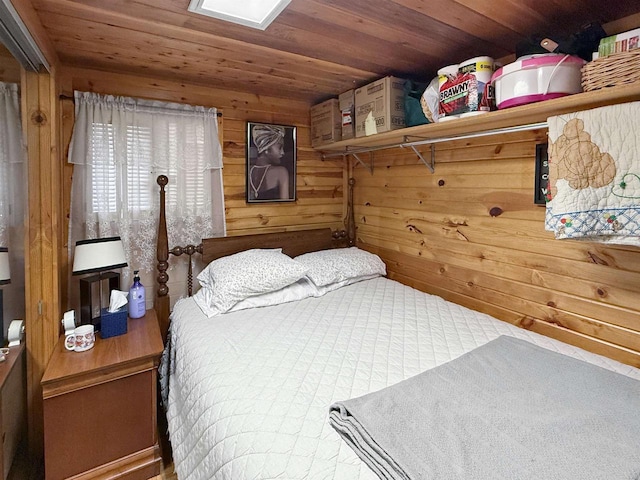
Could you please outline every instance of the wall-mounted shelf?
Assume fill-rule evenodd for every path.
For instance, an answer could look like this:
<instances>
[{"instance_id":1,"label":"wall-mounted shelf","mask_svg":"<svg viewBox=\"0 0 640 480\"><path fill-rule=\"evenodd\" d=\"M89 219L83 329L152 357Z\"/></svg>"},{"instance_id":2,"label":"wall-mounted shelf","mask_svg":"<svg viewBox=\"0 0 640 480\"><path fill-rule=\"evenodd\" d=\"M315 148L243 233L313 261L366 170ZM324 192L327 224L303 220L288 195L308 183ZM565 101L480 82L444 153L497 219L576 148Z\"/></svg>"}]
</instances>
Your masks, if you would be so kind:
<instances>
[{"instance_id":1,"label":"wall-mounted shelf","mask_svg":"<svg viewBox=\"0 0 640 480\"><path fill-rule=\"evenodd\" d=\"M494 135L547 128L547 122L541 122L532 124L514 126L502 128L462 134L445 137L428 138L418 137L413 137L405 135L402 142L393 144L373 146L369 147L352 148L342 152L335 152L323 153L323 158L329 158L350 155L373 174L373 156L371 156L371 164L367 165L359 156L363 153L371 153L375 151L393 148L411 148L417 156L429 169L433 174L435 171L435 144L456 140L489 136ZM425 145L430 145L430 159L428 162L416 147Z\"/></svg>"},{"instance_id":2,"label":"wall-mounted shelf","mask_svg":"<svg viewBox=\"0 0 640 480\"><path fill-rule=\"evenodd\" d=\"M608 105L640 100L640 81L631 85L611 87L595 91L582 93L560 98L488 113L481 115L439 123L423 125L333 143L315 148L316 151L322 152L325 158L340 156L352 155L372 172L373 164L368 166L359 158L360 154L380 150L403 147L412 147L424 163L433 171L434 157L434 150L432 146L430 163L414 147L420 145L427 145L459 139L540 128L545 128L547 118L551 116Z\"/></svg>"}]
</instances>

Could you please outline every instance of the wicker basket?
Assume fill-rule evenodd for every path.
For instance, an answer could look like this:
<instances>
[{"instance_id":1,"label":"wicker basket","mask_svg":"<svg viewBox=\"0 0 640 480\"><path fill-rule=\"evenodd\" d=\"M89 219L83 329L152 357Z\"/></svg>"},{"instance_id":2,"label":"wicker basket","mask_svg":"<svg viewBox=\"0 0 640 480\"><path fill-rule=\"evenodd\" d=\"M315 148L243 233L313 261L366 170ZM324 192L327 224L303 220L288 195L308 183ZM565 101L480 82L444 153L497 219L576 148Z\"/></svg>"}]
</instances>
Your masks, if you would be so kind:
<instances>
[{"instance_id":1,"label":"wicker basket","mask_svg":"<svg viewBox=\"0 0 640 480\"><path fill-rule=\"evenodd\" d=\"M640 81L640 48L625 52L621 52L612 54L606 57L597 59L586 64L582 69L582 88L586 92L612 86L624 85Z\"/></svg>"}]
</instances>

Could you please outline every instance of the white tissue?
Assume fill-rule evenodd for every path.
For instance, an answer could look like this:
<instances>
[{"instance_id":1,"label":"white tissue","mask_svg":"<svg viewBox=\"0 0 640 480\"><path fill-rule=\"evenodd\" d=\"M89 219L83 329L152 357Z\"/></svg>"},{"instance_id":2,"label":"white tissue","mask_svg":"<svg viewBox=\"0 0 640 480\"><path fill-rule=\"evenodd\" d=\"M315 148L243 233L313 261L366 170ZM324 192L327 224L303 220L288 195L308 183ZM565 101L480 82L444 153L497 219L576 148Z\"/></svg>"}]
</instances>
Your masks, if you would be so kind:
<instances>
[{"instance_id":1,"label":"white tissue","mask_svg":"<svg viewBox=\"0 0 640 480\"><path fill-rule=\"evenodd\" d=\"M128 303L128 292L115 290L111 290L110 303L108 310L111 313L115 312Z\"/></svg>"}]
</instances>

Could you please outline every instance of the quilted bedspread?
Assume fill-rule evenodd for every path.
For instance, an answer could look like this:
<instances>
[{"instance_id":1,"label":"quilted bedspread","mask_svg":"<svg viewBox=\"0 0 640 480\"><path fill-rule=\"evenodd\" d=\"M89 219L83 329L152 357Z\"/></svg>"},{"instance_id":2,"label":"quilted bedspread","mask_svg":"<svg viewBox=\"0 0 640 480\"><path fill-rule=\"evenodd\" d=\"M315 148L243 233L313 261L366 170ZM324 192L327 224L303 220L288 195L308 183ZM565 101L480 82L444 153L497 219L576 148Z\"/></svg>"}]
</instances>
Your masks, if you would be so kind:
<instances>
[{"instance_id":1,"label":"quilted bedspread","mask_svg":"<svg viewBox=\"0 0 640 480\"><path fill-rule=\"evenodd\" d=\"M608 243L640 245L640 128L640 101L562 115L549 118L549 186L547 196L546 229L554 232L557 239L572 238Z\"/></svg>"},{"instance_id":2,"label":"quilted bedspread","mask_svg":"<svg viewBox=\"0 0 640 480\"><path fill-rule=\"evenodd\" d=\"M331 403L378 390L453 359L502 335L510 335L639 379L640 370L536 334L384 278L375 278L344 287L321 297L268 307L235 312L207 319L191 299L180 300L173 311L170 337L160 370L167 399L167 417L176 471L180 480L208 479L377 479L374 475L329 425L328 414Z\"/></svg>"}]
</instances>

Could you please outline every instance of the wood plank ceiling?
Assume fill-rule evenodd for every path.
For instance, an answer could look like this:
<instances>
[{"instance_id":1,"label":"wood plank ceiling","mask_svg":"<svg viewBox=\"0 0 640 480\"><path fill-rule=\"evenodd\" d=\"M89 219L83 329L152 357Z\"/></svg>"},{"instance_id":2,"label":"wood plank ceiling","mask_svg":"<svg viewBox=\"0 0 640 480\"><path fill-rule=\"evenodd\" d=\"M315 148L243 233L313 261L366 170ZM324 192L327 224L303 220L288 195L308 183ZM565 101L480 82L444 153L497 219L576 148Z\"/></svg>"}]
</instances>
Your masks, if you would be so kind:
<instances>
[{"instance_id":1,"label":"wood plank ceiling","mask_svg":"<svg viewBox=\"0 0 640 480\"><path fill-rule=\"evenodd\" d=\"M56 49L62 64L115 72L122 72L240 91L317 102L389 74L428 81L440 67L480 55L500 58L513 54L517 43L533 34L566 35L579 31L581 25L591 22L606 23L638 12L637 0L294 0L264 32L188 12L189 0L31 0Z\"/></svg>"}]
</instances>

